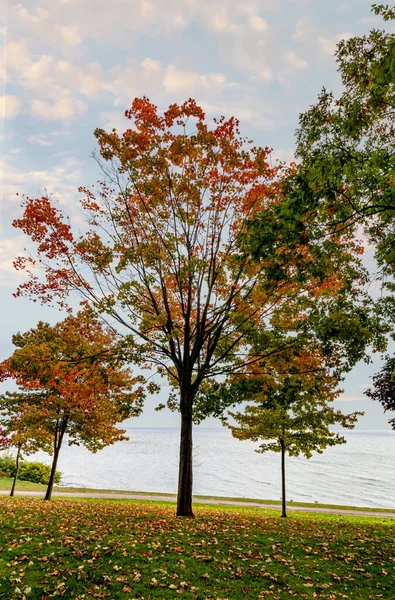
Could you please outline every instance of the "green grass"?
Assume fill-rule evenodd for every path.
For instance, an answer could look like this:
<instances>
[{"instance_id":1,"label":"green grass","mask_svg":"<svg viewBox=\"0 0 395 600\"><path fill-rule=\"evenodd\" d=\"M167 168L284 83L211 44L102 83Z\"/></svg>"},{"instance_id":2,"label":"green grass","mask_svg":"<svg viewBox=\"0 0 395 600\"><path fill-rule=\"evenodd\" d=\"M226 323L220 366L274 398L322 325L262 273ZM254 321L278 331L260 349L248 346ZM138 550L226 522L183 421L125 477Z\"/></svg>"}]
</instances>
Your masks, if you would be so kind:
<instances>
[{"instance_id":1,"label":"green grass","mask_svg":"<svg viewBox=\"0 0 395 600\"><path fill-rule=\"evenodd\" d=\"M18 480L16 486L16 491L43 491L45 494L46 487L45 485L33 483L31 482ZM12 478L0 478L0 490L4 490L9 491L11 490L12 482Z\"/></svg>"},{"instance_id":2,"label":"green grass","mask_svg":"<svg viewBox=\"0 0 395 600\"><path fill-rule=\"evenodd\" d=\"M395 576L394 521L370 517L294 514L288 519L279 519L277 511L264 511L250 507L196 506L196 519L176 519L173 504L141 501L66 500L47 502L34 498L15 498L1 497L0 502L0 600L43 600L60 597L70 600L90 600L95 598L152 600L179 598L201 600L262 599L281 600L289 597L321 600L394 598Z\"/></svg>"},{"instance_id":3,"label":"green grass","mask_svg":"<svg viewBox=\"0 0 395 600\"><path fill-rule=\"evenodd\" d=\"M86 493L127 495L130 494L137 494L147 496L152 496L156 495L166 497L170 500L175 498L175 494L163 493L158 493L135 491L113 490L89 488L78 488L62 486L54 486L54 492ZM288 507L323 508L346 510L356 510L370 512L386 512L395 513L395 509L363 507L317 503L292 502L288 502ZM269 504L281 506L281 501L279 500L242 498L238 497L200 496L193 496L197 500L202 499L214 501L218 500L229 501L241 501L247 503L256 503ZM45 494L46 486L25 481L17 481L16 492L39 491ZM0 478L0 490L7 491L11 490L12 480L8 478Z\"/></svg>"}]
</instances>

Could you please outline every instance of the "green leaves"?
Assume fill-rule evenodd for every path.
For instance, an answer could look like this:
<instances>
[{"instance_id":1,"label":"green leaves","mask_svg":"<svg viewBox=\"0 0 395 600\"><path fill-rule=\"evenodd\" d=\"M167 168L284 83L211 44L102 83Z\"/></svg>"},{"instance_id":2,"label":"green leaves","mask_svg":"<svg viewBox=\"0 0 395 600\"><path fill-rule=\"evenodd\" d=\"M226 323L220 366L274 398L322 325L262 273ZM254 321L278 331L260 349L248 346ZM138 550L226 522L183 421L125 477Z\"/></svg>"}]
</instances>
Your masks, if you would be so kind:
<instances>
[{"instance_id":1,"label":"green leaves","mask_svg":"<svg viewBox=\"0 0 395 600\"><path fill-rule=\"evenodd\" d=\"M298 168L299 178L299 188L303 184L299 212L308 213L317 226L324 222L335 237L341 231L347 231L352 235L358 235L358 226L363 225L366 237L377 247L376 255L381 265L387 265L388 273L392 273L390 244L386 243L394 217L395 195L395 155L394 151L395 125L394 111L395 103L395 39L393 33L374 29L368 34L341 41L336 52L338 67L344 86L344 92L337 98L324 89L313 106L300 116L300 124L297 134L297 155L302 161ZM373 5L373 12L382 15L385 20L395 19L394 8Z\"/></svg>"}]
</instances>

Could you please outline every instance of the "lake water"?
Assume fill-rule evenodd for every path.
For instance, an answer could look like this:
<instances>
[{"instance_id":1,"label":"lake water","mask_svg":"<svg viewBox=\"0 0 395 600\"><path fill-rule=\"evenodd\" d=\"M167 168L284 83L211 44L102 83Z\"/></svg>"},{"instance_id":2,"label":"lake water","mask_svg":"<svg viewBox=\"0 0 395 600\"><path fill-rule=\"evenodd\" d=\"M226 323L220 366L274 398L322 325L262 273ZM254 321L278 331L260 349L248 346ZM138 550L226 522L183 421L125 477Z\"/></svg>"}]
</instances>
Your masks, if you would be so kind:
<instances>
[{"instance_id":1,"label":"lake water","mask_svg":"<svg viewBox=\"0 0 395 600\"><path fill-rule=\"evenodd\" d=\"M395 507L395 431L355 431L341 434L347 439L347 444L327 449L322 455L316 454L308 460L301 457L287 459L287 495L289 500L375 507ZM178 429L145 429L129 428L127 432L131 440L118 443L93 454L81 447L65 445L61 451L58 468L63 474L63 485L94 488L175 493L177 489L178 453L179 435ZM233 438L227 429L210 429L196 428L194 432L194 494L247 498L280 499L280 455L275 453L259 454L253 451L258 445L248 441L240 441ZM51 459L43 453L38 453L30 460L40 460L49 463Z\"/></svg>"}]
</instances>

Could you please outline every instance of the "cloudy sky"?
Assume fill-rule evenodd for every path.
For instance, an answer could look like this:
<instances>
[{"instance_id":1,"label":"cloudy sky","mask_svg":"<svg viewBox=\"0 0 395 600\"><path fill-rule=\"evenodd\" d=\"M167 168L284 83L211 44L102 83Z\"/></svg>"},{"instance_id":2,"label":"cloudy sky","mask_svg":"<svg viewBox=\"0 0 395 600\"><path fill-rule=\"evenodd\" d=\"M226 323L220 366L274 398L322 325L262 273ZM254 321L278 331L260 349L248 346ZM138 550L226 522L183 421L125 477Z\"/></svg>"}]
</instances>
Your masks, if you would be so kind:
<instances>
[{"instance_id":1,"label":"cloudy sky","mask_svg":"<svg viewBox=\"0 0 395 600\"><path fill-rule=\"evenodd\" d=\"M12 230L11 221L21 213L17 193L38 196L46 189L64 205L74 206L78 199L77 186L90 184L98 178L96 163L90 156L95 149L94 128L124 128L123 113L135 96L146 95L162 109L193 96L209 116L234 115L240 119L242 132L258 144L273 147L275 156L285 160L292 159L298 115L312 104L322 87L339 92L341 88L334 56L337 42L343 38L364 33L382 23L371 14L368 0L162 0L27 0L21 3L6 1L4 26L0 31L4 52L1 66L0 114L3 124L1 136L3 146L0 226L0 359L8 357L12 349L11 334L35 326L39 319L54 322L60 317L53 309L44 308L28 300L13 299L12 294L21 279L12 268L12 260L25 246L25 238ZM347 379L341 405L345 411L365 410L366 414L359 424L360 429L389 429L380 406L363 397L363 391L379 364L376 358L374 364L357 366ZM150 402L146 414L133 424L141 426L177 426L177 416L154 413Z\"/></svg>"}]
</instances>

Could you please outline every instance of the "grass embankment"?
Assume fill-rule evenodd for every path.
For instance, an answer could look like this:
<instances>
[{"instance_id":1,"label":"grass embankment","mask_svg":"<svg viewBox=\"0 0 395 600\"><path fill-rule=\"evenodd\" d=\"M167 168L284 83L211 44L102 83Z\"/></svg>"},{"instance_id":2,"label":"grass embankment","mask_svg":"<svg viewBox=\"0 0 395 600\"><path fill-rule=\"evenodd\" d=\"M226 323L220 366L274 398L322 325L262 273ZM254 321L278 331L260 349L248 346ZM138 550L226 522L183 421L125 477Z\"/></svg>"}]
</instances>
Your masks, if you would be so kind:
<instances>
[{"instance_id":1,"label":"grass embankment","mask_svg":"<svg viewBox=\"0 0 395 600\"><path fill-rule=\"evenodd\" d=\"M89 488L80 488L61 486L54 486L54 493L60 492L61 494L69 492L73 494L80 493L104 494L109 495L113 494L120 495L129 495L133 494L151 497L156 495L162 497L168 497L170 502L176 498L175 494L134 491L116 490ZM324 508L344 510L355 510L374 513L379 512L394 513L395 517L395 509L363 507L317 503L295 502L288 502L288 507L320 508ZM224 497L195 495L194 499L198 501L199 499L203 500L231 502L255 503L275 505L281 507L281 500L254 499L235 497ZM44 496L46 491L46 486L25 481L17 481L16 492L42 492ZM11 491L12 480L8 478L0 478L0 491Z\"/></svg>"},{"instance_id":2,"label":"grass embankment","mask_svg":"<svg viewBox=\"0 0 395 600\"><path fill-rule=\"evenodd\" d=\"M395 585L394 528L391 520L382 522L372 517L337 517L325 515L293 515L288 519L279 519L274 512L248 508L196 507L196 519L176 519L173 506L158 503L113 501L59 501L45 502L38 499L1 497L0 502L0 598L6 600L43 600L59 597L76 600L87 600L95 598L126 599L174 599L180 595L186 599L252 599L319 598L328 600L385 598L393 600Z\"/></svg>"}]
</instances>

